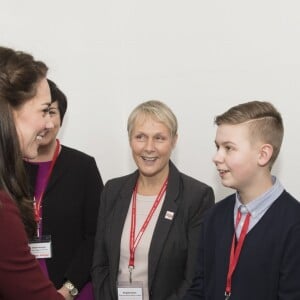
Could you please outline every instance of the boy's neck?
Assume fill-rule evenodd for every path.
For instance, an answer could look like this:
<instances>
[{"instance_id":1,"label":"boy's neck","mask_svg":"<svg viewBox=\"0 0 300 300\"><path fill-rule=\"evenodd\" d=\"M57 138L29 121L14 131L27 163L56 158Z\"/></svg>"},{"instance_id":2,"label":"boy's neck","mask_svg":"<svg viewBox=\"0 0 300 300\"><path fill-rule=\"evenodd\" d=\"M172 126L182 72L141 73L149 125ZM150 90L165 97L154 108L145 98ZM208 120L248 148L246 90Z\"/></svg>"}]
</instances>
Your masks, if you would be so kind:
<instances>
[{"instance_id":1,"label":"boy's neck","mask_svg":"<svg viewBox=\"0 0 300 300\"><path fill-rule=\"evenodd\" d=\"M263 194L271 188L273 184L271 173L268 177L260 178L254 183L253 182L252 186L246 189L238 191L240 198L241 203L245 205L249 203L257 198L261 195Z\"/></svg>"}]
</instances>

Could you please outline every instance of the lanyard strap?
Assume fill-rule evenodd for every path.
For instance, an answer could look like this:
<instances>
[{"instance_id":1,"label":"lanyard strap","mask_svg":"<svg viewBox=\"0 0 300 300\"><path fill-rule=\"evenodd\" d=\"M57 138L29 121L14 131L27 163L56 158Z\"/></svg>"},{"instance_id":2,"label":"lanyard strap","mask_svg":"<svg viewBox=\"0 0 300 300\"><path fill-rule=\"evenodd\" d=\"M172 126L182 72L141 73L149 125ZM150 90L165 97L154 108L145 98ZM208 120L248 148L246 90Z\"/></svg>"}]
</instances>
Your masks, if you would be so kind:
<instances>
[{"instance_id":1,"label":"lanyard strap","mask_svg":"<svg viewBox=\"0 0 300 300\"><path fill-rule=\"evenodd\" d=\"M227 277L225 295L225 299L229 299L230 295L231 295L232 281L232 277L237 264L239 259L240 253L244 243L244 241L248 231L251 213L247 213L241 232L237 245L235 241L236 237L235 233L233 234L232 245L231 243L230 259ZM242 215L240 211L241 210L238 210L235 229L236 229L241 219Z\"/></svg>"},{"instance_id":2,"label":"lanyard strap","mask_svg":"<svg viewBox=\"0 0 300 300\"><path fill-rule=\"evenodd\" d=\"M135 252L136 248L140 241L142 236L144 233L152 217L162 198L166 190L168 181L168 177L164 182L162 187L158 194L156 199L151 208L145 220L136 237L135 238L136 220L136 207L137 189L138 185L137 183L133 191L132 208L131 220L130 237L130 253L129 266L129 270L132 270L134 267Z\"/></svg>"},{"instance_id":3,"label":"lanyard strap","mask_svg":"<svg viewBox=\"0 0 300 300\"><path fill-rule=\"evenodd\" d=\"M41 235L40 234L39 231L41 218L41 214L42 200L50 177L56 161L59 154L60 148L60 143L58 139L56 139L56 146L51 163L49 170L47 174L46 180L39 197L38 199L35 199L35 196L34 199L33 204L34 208L34 212L35 220L37 224L37 236Z\"/></svg>"}]
</instances>

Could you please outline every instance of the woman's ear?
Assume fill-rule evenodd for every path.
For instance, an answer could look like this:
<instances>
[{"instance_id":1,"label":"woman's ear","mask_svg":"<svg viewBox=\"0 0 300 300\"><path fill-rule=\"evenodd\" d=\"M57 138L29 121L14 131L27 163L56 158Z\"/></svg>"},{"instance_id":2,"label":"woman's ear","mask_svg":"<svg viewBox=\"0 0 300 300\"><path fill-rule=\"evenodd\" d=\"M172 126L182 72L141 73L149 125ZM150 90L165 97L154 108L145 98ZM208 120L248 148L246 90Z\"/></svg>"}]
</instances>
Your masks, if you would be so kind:
<instances>
[{"instance_id":1,"label":"woman's ear","mask_svg":"<svg viewBox=\"0 0 300 300\"><path fill-rule=\"evenodd\" d=\"M173 141L172 143L173 145L172 144L173 149L174 149L177 143L178 138L178 134L177 134L173 137Z\"/></svg>"},{"instance_id":2,"label":"woman's ear","mask_svg":"<svg viewBox=\"0 0 300 300\"><path fill-rule=\"evenodd\" d=\"M269 144L264 144L260 147L259 158L258 162L260 166L265 166L269 163L273 153L273 146Z\"/></svg>"}]
</instances>

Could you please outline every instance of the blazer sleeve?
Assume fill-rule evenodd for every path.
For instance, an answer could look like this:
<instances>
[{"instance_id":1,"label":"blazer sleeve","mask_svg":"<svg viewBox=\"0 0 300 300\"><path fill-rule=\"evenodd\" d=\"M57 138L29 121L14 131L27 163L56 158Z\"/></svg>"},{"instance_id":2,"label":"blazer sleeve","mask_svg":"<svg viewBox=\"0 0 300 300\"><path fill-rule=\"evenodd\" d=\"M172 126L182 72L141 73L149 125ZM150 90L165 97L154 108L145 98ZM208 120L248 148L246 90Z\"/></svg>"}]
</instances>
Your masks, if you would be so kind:
<instances>
[{"instance_id":1,"label":"blazer sleeve","mask_svg":"<svg viewBox=\"0 0 300 300\"><path fill-rule=\"evenodd\" d=\"M213 206L215 202L214 193L211 187L205 185L205 188L198 191L196 199L193 203L194 204L190 209L191 211L189 216L188 235L188 251L186 263L185 274L185 279L173 295L166 300L175 300L182 299L182 297L190 287L195 277L196 271L199 271L198 266L199 262L197 261L201 258L200 252L199 241L201 237L200 235L203 217L206 211ZM195 298L183 298L186 299L202 299L197 297Z\"/></svg>"},{"instance_id":2,"label":"blazer sleeve","mask_svg":"<svg viewBox=\"0 0 300 300\"><path fill-rule=\"evenodd\" d=\"M90 159L86 161L85 168L81 168L80 172L85 172L82 178L84 178L82 185L85 190L85 196L83 210L84 239L80 246L78 244L77 250L73 257L72 261L65 274L65 278L69 280L80 290L89 279L90 281L90 274L92 262L97 219L97 215L100 202L100 198L103 187L103 183L94 158L90 157Z\"/></svg>"},{"instance_id":3,"label":"blazer sleeve","mask_svg":"<svg viewBox=\"0 0 300 300\"><path fill-rule=\"evenodd\" d=\"M182 299L183 300L200 300L204 299L204 275L203 277L204 271L204 260L203 262L204 254L203 248L204 234L204 224L202 223L200 231L200 237L199 242L198 253L196 257L195 266L195 275L193 279L192 284L188 289L185 295Z\"/></svg>"},{"instance_id":4,"label":"blazer sleeve","mask_svg":"<svg viewBox=\"0 0 300 300\"><path fill-rule=\"evenodd\" d=\"M0 244L0 299L7 299L39 300L43 299L54 300L62 300L65 298L57 292L54 286L44 275L37 261L33 255L31 255L26 233L17 208L15 204L9 199L3 199L1 196L0 205L0 235L1 239Z\"/></svg>"},{"instance_id":5,"label":"blazer sleeve","mask_svg":"<svg viewBox=\"0 0 300 300\"><path fill-rule=\"evenodd\" d=\"M110 292L109 262L109 260L105 242L107 207L106 207L108 191L109 181L104 188L103 192L102 192L99 211L97 223L97 228L95 240L94 253L91 274L95 300L99 300L106 299L108 300L113 298Z\"/></svg>"}]
</instances>

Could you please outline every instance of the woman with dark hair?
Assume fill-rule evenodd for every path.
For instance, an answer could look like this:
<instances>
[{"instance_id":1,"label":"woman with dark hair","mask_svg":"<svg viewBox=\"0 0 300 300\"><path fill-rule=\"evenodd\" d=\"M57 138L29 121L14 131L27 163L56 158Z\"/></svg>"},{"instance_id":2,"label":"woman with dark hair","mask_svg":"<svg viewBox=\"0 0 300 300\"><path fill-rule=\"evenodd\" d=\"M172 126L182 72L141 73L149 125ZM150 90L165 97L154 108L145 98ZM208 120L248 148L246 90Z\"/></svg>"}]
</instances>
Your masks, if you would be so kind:
<instances>
[{"instance_id":1,"label":"woman with dark hair","mask_svg":"<svg viewBox=\"0 0 300 300\"><path fill-rule=\"evenodd\" d=\"M90 272L92 261L96 227L97 215L103 183L94 158L78 150L62 145L57 137L67 108L67 98L54 82L48 79L52 102L50 108L50 114L53 126L44 136L40 143L38 156L26 162L26 166L30 176L33 193L40 209L38 213L41 217L39 224L39 235L51 236L52 253L48 258L43 257L38 259L44 271L57 288L64 287L79 300L93 300ZM66 215L69 221L66 222Z\"/></svg>"},{"instance_id":2,"label":"woman with dark hair","mask_svg":"<svg viewBox=\"0 0 300 300\"><path fill-rule=\"evenodd\" d=\"M22 158L32 159L38 155L38 148L46 133L53 125L49 115L49 107L51 103L49 88L46 78L47 72L47 67L43 62L37 61L29 54L0 46L0 299L21 300L60 300L64 298L44 275L36 259L31 253L28 241L36 235L36 225L33 210L33 203L29 195L28 186ZM65 299L72 299L71 295L65 294Z\"/></svg>"}]
</instances>

